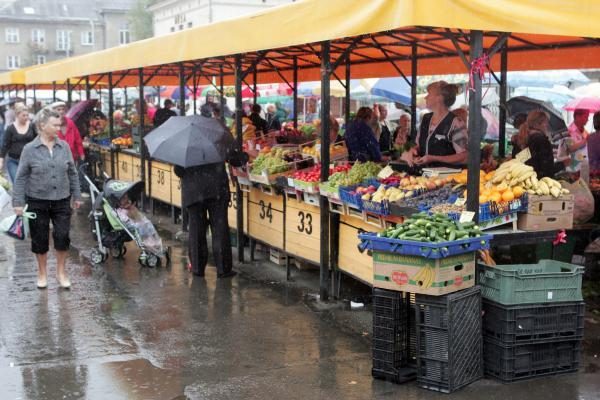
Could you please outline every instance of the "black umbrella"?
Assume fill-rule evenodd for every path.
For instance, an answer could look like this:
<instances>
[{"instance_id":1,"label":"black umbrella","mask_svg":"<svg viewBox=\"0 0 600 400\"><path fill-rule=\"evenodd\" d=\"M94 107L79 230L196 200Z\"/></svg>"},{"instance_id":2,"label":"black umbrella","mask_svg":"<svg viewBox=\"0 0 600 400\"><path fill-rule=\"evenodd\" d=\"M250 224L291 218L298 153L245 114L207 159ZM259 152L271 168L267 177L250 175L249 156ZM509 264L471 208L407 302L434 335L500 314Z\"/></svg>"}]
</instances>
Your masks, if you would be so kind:
<instances>
[{"instance_id":1,"label":"black umbrella","mask_svg":"<svg viewBox=\"0 0 600 400\"><path fill-rule=\"evenodd\" d=\"M536 110L543 110L549 115L550 121L550 129L551 133L559 133L567 130L567 127L560 111L555 108L551 103L524 96L518 96L512 98L507 101L507 112L510 119L513 120L519 114L527 114L531 111Z\"/></svg>"},{"instance_id":2,"label":"black umbrella","mask_svg":"<svg viewBox=\"0 0 600 400\"><path fill-rule=\"evenodd\" d=\"M182 117L171 117L163 124L152 131L144 138L151 156L157 159L186 168L225 161L234 144L234 139L225 125L216 119L194 115Z\"/></svg>"}]
</instances>

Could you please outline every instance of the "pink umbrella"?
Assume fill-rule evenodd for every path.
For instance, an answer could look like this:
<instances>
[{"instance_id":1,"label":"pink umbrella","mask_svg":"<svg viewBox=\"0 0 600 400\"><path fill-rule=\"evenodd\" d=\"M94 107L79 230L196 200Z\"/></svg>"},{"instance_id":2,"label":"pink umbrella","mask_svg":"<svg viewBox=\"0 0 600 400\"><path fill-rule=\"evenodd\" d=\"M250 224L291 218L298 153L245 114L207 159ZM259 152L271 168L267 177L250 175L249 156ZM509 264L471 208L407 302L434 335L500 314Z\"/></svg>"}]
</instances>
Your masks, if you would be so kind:
<instances>
[{"instance_id":1,"label":"pink umbrella","mask_svg":"<svg viewBox=\"0 0 600 400\"><path fill-rule=\"evenodd\" d=\"M568 111L573 111L579 109L590 110L588 111L593 112L600 111L600 98L592 97L584 97L580 98L577 98L570 101L563 108Z\"/></svg>"}]
</instances>

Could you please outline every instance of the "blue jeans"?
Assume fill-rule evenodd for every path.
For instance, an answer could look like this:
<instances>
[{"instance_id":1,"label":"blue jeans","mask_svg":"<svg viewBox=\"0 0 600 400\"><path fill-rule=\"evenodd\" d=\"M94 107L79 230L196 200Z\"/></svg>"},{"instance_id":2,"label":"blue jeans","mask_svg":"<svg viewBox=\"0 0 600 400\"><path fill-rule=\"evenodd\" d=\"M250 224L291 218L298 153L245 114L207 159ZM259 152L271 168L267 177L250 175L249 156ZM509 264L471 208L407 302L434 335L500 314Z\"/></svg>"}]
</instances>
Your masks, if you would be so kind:
<instances>
[{"instance_id":1,"label":"blue jeans","mask_svg":"<svg viewBox=\"0 0 600 400\"><path fill-rule=\"evenodd\" d=\"M10 157L7 156L6 166L7 170L11 183L13 185L16 178L16 177L19 161Z\"/></svg>"}]
</instances>

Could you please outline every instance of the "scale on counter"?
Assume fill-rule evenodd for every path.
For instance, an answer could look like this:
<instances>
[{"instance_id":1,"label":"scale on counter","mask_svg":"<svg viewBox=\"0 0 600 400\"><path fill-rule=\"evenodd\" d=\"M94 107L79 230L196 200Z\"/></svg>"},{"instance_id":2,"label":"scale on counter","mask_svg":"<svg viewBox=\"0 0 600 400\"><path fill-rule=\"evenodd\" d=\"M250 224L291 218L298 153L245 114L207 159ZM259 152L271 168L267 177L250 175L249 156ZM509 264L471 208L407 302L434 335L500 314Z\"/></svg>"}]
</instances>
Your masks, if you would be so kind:
<instances>
[{"instance_id":1,"label":"scale on counter","mask_svg":"<svg viewBox=\"0 0 600 400\"><path fill-rule=\"evenodd\" d=\"M424 167L426 168L422 168L422 172L423 176L427 177L438 176L443 178L452 175L456 174L461 172L461 169L452 168L444 167Z\"/></svg>"}]
</instances>

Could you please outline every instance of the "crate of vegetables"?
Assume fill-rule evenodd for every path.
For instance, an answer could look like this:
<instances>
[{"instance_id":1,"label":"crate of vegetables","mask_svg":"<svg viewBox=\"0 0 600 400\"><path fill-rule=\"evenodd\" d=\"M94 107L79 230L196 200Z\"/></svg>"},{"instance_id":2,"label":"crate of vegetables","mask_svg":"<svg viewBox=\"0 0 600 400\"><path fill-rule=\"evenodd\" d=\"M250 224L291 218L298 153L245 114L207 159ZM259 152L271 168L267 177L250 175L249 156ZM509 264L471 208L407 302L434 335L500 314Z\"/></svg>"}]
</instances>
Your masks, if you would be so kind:
<instances>
[{"instance_id":1,"label":"crate of vegetables","mask_svg":"<svg viewBox=\"0 0 600 400\"><path fill-rule=\"evenodd\" d=\"M358 235L361 240L360 248L384 252L418 256L433 259L437 259L484 249L489 249L491 235L483 234L477 225L472 222L462 223L451 220L448 216L441 214L429 215L423 212L412 215L402 223L376 234L372 233L365 233Z\"/></svg>"},{"instance_id":2,"label":"crate of vegetables","mask_svg":"<svg viewBox=\"0 0 600 400\"><path fill-rule=\"evenodd\" d=\"M319 192L319 184L321 172L321 167L319 163L313 167L296 171L292 174L293 184L296 190L308 193L314 194Z\"/></svg>"}]
</instances>

